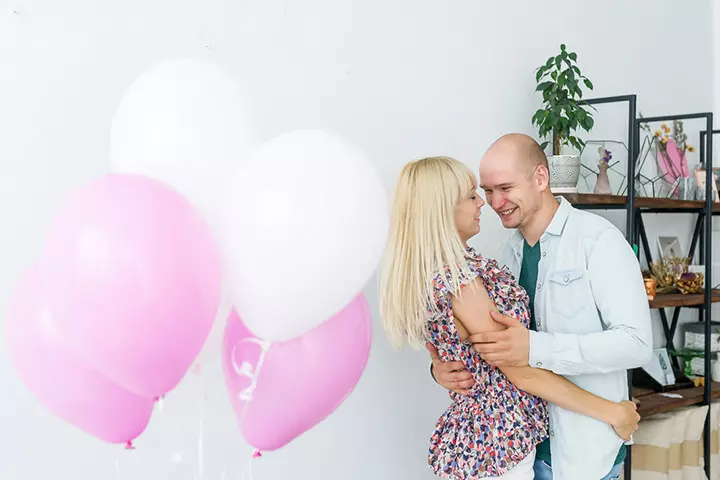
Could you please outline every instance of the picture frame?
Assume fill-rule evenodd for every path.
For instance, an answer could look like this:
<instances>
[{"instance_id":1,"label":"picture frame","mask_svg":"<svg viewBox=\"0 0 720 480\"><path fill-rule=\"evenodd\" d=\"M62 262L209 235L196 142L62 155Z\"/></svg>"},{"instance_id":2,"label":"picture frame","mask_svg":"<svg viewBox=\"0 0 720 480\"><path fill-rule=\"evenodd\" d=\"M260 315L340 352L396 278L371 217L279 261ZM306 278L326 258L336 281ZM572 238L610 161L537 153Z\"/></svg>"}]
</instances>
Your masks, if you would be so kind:
<instances>
[{"instance_id":1,"label":"picture frame","mask_svg":"<svg viewBox=\"0 0 720 480\"><path fill-rule=\"evenodd\" d=\"M646 365L641 368L659 384L664 387L671 386L676 383L676 379L667 349L663 348L653 349L651 358L647 365Z\"/></svg>"},{"instance_id":2,"label":"picture frame","mask_svg":"<svg viewBox=\"0 0 720 480\"><path fill-rule=\"evenodd\" d=\"M661 258L683 257L683 251L678 237L663 236L659 236L657 240L659 252Z\"/></svg>"}]
</instances>

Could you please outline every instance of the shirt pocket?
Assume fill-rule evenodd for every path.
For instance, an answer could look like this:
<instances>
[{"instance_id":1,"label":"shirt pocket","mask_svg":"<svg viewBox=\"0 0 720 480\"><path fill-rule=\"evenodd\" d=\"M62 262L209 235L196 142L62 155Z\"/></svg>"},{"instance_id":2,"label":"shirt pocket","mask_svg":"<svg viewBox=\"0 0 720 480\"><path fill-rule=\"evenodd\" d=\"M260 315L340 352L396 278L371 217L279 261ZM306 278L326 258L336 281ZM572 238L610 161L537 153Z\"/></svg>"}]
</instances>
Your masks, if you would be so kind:
<instances>
[{"instance_id":1,"label":"shirt pocket","mask_svg":"<svg viewBox=\"0 0 720 480\"><path fill-rule=\"evenodd\" d=\"M587 306L587 299L585 283L585 272L581 269L572 269L552 272L548 276L547 287L549 290L550 309L553 313L563 317L570 318L574 317L584 310Z\"/></svg>"}]
</instances>

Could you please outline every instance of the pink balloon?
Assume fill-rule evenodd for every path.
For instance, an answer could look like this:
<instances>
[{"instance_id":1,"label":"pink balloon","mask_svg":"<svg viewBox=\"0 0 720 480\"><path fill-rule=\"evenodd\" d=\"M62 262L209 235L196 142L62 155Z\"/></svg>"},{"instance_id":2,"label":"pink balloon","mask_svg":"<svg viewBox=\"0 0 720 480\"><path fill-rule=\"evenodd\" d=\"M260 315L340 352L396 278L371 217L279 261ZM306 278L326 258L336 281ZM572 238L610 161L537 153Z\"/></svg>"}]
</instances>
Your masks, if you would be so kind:
<instances>
[{"instance_id":1,"label":"pink balloon","mask_svg":"<svg viewBox=\"0 0 720 480\"><path fill-rule=\"evenodd\" d=\"M369 357L372 333L370 313L364 296L360 294L343 310L319 326L297 338L283 342L271 344L258 368L262 350L261 342L244 325L235 311L231 312L225 334L222 359L227 389L243 435L250 444L261 450L274 450L282 447L326 418L348 397L361 377ZM257 369L256 387L249 402L243 399L243 394L251 383Z\"/></svg>"},{"instance_id":2,"label":"pink balloon","mask_svg":"<svg viewBox=\"0 0 720 480\"><path fill-rule=\"evenodd\" d=\"M220 302L221 284L221 263L212 233L200 215L185 198L163 183L142 176L114 174L105 177L80 190L63 209L51 227L42 263L48 300L59 330L84 360L112 380L137 394L148 397L164 395L176 386L188 370L207 338Z\"/></svg>"},{"instance_id":3,"label":"pink balloon","mask_svg":"<svg viewBox=\"0 0 720 480\"><path fill-rule=\"evenodd\" d=\"M67 347L54 325L54 319L46 304L42 289L42 280L37 269L33 269L27 273L18 286L7 313L6 338L11 360L25 385L52 413L89 434L110 443L123 443L131 441L144 431L151 416L154 402L123 389L87 365Z\"/></svg>"}]
</instances>

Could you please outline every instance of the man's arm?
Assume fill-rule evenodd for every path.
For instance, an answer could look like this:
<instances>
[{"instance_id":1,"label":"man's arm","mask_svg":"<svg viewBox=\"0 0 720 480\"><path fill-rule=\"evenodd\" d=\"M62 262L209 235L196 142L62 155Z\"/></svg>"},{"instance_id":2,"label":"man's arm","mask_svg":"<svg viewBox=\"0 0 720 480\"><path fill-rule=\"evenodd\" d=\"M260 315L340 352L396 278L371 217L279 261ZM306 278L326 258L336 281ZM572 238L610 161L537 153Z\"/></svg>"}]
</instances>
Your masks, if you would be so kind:
<instances>
[{"instance_id":1,"label":"man's arm","mask_svg":"<svg viewBox=\"0 0 720 480\"><path fill-rule=\"evenodd\" d=\"M587 269L594 299L606 328L603 332L584 334L530 332L529 347L529 362L531 366L541 367L561 375L598 374L639 367L648 364L652 354L652 340L650 310L638 261L628 243L616 229L609 229L598 238L589 256Z\"/></svg>"},{"instance_id":2,"label":"man's arm","mask_svg":"<svg viewBox=\"0 0 720 480\"><path fill-rule=\"evenodd\" d=\"M517 367L511 366L498 367L511 382L520 389L537 396L568 410L597 419L614 427L619 436L627 440L636 429L639 418L636 412L635 405L630 402L615 403L581 389L565 377L543 369L532 368L528 366ZM453 295L453 307L454 321L461 324L469 334L485 332L501 331L505 329L503 325L494 321L490 313L496 309L480 279L476 279L471 283L472 287L462 287L462 299Z\"/></svg>"}]
</instances>

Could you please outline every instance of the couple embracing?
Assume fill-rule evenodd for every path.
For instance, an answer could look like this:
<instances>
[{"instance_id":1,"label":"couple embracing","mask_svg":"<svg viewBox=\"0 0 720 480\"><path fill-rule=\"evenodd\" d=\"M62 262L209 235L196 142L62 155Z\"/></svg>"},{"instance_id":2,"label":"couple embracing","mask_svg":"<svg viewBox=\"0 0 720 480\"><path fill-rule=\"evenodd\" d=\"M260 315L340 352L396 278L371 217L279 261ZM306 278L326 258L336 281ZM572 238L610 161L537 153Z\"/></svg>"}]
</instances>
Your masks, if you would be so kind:
<instances>
[{"instance_id":1,"label":"couple embracing","mask_svg":"<svg viewBox=\"0 0 720 480\"><path fill-rule=\"evenodd\" d=\"M394 344L426 345L432 358L431 373L435 381L450 391L451 404L438 420L430 442L429 463L436 475L457 480L493 479L514 480L608 480L620 478L626 446L640 419L633 403L629 403L626 370L648 364L653 350L649 307L637 258L619 230L602 217L573 208L565 199L554 197L550 190L547 158L535 139L512 133L497 140L480 160L479 179L462 163L447 157L432 157L408 163L402 171L396 187L390 234L380 277L380 308L387 333ZM506 228L516 229L499 261L479 255L467 242L480 232L481 209L487 202ZM486 201L477 193L482 188Z\"/></svg>"}]
</instances>

